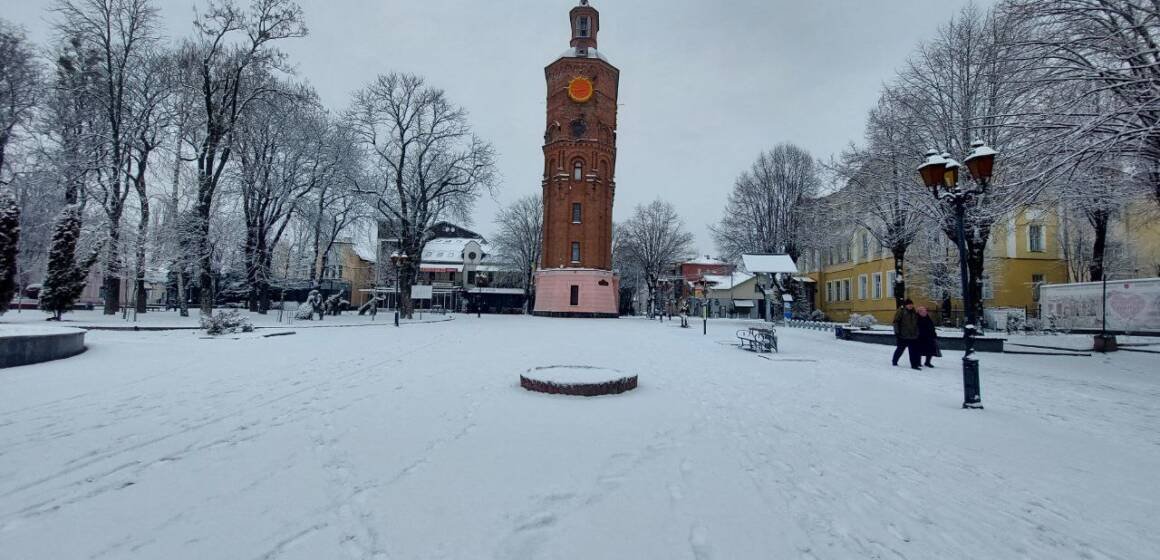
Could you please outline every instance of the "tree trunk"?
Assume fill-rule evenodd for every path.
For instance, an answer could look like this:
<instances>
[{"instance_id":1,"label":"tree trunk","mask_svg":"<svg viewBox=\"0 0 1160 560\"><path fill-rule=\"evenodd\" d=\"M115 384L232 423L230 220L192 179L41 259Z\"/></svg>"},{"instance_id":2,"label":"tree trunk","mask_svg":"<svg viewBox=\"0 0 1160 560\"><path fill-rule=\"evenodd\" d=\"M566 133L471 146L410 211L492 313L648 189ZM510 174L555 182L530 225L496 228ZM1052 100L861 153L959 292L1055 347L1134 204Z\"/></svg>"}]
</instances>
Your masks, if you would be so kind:
<instances>
[{"instance_id":1,"label":"tree trunk","mask_svg":"<svg viewBox=\"0 0 1160 560\"><path fill-rule=\"evenodd\" d=\"M171 195L169 203L169 215L174 231L174 237L172 241L176 246L175 257L172 263L173 269L177 271L176 288L177 307L181 317L188 317L189 313L186 292L185 276L186 272L186 255L182 255L182 244L181 239L186 232L181 231L182 219L178 216L180 197L180 178L182 166L182 158L181 143L177 142L174 155L171 188Z\"/></svg>"},{"instance_id":2,"label":"tree trunk","mask_svg":"<svg viewBox=\"0 0 1160 560\"><path fill-rule=\"evenodd\" d=\"M189 317L187 297L186 293L187 291L185 280L186 273L185 266L182 264L177 267L177 304L179 312L179 316L184 317Z\"/></svg>"},{"instance_id":3,"label":"tree trunk","mask_svg":"<svg viewBox=\"0 0 1160 560\"><path fill-rule=\"evenodd\" d=\"M1095 282L1102 281L1106 272L1105 260L1106 244L1108 229L1109 216L1107 211L1099 210L1089 213L1088 218L1094 230L1094 239L1092 255L1092 261L1090 265L1090 281Z\"/></svg>"},{"instance_id":4,"label":"tree trunk","mask_svg":"<svg viewBox=\"0 0 1160 560\"><path fill-rule=\"evenodd\" d=\"M119 228L115 223L110 225L108 252L106 258L104 269L104 284L105 292L104 296L103 315L114 315L120 311L120 287L121 287L119 255Z\"/></svg>"},{"instance_id":5,"label":"tree trunk","mask_svg":"<svg viewBox=\"0 0 1160 560\"><path fill-rule=\"evenodd\" d=\"M255 225L249 224L246 230L246 238L244 252L246 271L247 295L247 309L251 312L259 312L259 291L260 273L259 236Z\"/></svg>"},{"instance_id":6,"label":"tree trunk","mask_svg":"<svg viewBox=\"0 0 1160 560\"><path fill-rule=\"evenodd\" d=\"M140 220L138 226L136 249L135 275L136 281L136 297L135 308L137 313L147 313L147 294L145 288L146 264L146 242L150 212L148 204L148 198L141 198Z\"/></svg>"},{"instance_id":7,"label":"tree trunk","mask_svg":"<svg viewBox=\"0 0 1160 560\"><path fill-rule=\"evenodd\" d=\"M203 316L211 316L214 302L213 285L213 274L209 243L210 201L204 198L198 202L197 213L196 236L195 247L199 271L200 311Z\"/></svg>"},{"instance_id":8,"label":"tree trunk","mask_svg":"<svg viewBox=\"0 0 1160 560\"><path fill-rule=\"evenodd\" d=\"M258 297L258 314L267 314L270 307L270 276L269 272L272 265L272 257L271 252L263 240L260 240L259 247L259 254Z\"/></svg>"},{"instance_id":9,"label":"tree trunk","mask_svg":"<svg viewBox=\"0 0 1160 560\"><path fill-rule=\"evenodd\" d=\"M411 297L411 288L414 284L416 279L416 270L419 263L409 259L399 268L399 282L400 300L399 305L401 317L409 319L413 317L414 306ZM420 255L422 251L414 250L408 254Z\"/></svg>"},{"instance_id":10,"label":"tree trunk","mask_svg":"<svg viewBox=\"0 0 1160 560\"><path fill-rule=\"evenodd\" d=\"M892 248L892 252L894 264L895 279L894 284L894 295L896 303L896 308L901 308L906 297L906 286L904 274L904 269L905 255L907 248L906 246Z\"/></svg>"}]
</instances>

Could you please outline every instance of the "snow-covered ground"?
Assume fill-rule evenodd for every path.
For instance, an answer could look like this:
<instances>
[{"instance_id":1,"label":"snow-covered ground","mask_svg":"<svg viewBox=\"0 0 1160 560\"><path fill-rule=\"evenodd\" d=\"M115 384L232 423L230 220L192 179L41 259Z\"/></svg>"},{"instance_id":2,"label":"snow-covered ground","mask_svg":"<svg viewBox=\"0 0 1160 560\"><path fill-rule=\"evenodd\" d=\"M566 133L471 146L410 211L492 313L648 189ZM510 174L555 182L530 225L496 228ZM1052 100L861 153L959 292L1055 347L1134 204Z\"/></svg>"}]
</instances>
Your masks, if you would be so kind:
<instances>
[{"instance_id":1,"label":"snow-covered ground","mask_svg":"<svg viewBox=\"0 0 1160 560\"><path fill-rule=\"evenodd\" d=\"M162 558L301 559L626 558L1139 559L1160 557L1160 356L1139 353L1069 357L981 354L984 411L963 411L956 351L923 372L889 366L891 347L836 341L830 332L780 329L780 354L761 356L732 346L736 322L713 321L709 333L639 319L579 320L457 315L455 321L382 328L301 329L291 337L208 340L193 331L88 333L89 352L66 360L0 371L0 557L5 559ZM518 386L519 374L532 366L585 363L639 374L640 388L618 396L587 398L529 393Z\"/></svg>"}]
</instances>

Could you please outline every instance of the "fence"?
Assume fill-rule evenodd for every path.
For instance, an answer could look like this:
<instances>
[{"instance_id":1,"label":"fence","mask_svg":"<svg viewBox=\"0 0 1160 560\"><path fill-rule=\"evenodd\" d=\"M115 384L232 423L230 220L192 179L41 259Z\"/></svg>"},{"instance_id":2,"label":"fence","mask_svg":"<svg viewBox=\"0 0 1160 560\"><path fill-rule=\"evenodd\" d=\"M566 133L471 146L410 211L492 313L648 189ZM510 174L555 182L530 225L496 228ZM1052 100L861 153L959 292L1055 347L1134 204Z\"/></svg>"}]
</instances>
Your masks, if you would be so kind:
<instances>
[{"instance_id":1,"label":"fence","mask_svg":"<svg viewBox=\"0 0 1160 560\"><path fill-rule=\"evenodd\" d=\"M828 331L833 331L834 327L840 323L821 321L797 320L789 320L784 322L787 327L801 328L813 330Z\"/></svg>"}]
</instances>

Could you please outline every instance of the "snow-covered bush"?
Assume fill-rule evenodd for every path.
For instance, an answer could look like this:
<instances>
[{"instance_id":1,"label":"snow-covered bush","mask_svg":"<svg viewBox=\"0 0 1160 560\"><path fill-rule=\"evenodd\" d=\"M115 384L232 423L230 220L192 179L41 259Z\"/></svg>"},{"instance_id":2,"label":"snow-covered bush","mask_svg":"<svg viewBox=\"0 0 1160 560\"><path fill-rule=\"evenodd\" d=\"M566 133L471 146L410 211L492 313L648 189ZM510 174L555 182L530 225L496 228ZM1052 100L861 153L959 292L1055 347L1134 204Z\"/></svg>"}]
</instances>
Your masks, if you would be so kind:
<instances>
[{"instance_id":1,"label":"snow-covered bush","mask_svg":"<svg viewBox=\"0 0 1160 560\"><path fill-rule=\"evenodd\" d=\"M849 316L848 324L854 327L862 329L869 329L878 323L876 318L872 315L862 315L854 313Z\"/></svg>"},{"instance_id":2,"label":"snow-covered bush","mask_svg":"<svg viewBox=\"0 0 1160 560\"><path fill-rule=\"evenodd\" d=\"M826 314L819 309L815 309L809 314L808 319L811 321L828 321Z\"/></svg>"},{"instance_id":3,"label":"snow-covered bush","mask_svg":"<svg viewBox=\"0 0 1160 560\"><path fill-rule=\"evenodd\" d=\"M208 317L203 316L201 320L201 327L206 330L207 334L214 335L238 333L239 332L252 332L254 328L249 319L236 310L222 312Z\"/></svg>"},{"instance_id":4,"label":"snow-covered bush","mask_svg":"<svg viewBox=\"0 0 1160 560\"><path fill-rule=\"evenodd\" d=\"M1022 332L1026 325L1026 319L1022 314L1008 313L1006 319L1006 333L1015 333Z\"/></svg>"}]
</instances>

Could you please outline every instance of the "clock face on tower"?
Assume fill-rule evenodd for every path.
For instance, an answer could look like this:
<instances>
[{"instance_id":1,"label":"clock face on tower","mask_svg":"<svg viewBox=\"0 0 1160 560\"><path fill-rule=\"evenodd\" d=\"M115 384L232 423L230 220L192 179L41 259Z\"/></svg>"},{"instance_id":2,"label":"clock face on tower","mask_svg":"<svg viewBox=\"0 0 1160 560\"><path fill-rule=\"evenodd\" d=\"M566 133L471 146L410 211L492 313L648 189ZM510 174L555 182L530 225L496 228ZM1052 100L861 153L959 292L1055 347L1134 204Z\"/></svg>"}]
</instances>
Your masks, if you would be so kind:
<instances>
[{"instance_id":1,"label":"clock face on tower","mask_svg":"<svg viewBox=\"0 0 1160 560\"><path fill-rule=\"evenodd\" d=\"M568 93L570 98L574 101L580 103L587 102L592 96L594 92L594 88L592 83L588 78L582 77L575 77L568 83Z\"/></svg>"}]
</instances>

